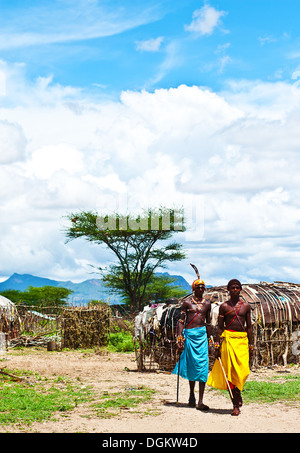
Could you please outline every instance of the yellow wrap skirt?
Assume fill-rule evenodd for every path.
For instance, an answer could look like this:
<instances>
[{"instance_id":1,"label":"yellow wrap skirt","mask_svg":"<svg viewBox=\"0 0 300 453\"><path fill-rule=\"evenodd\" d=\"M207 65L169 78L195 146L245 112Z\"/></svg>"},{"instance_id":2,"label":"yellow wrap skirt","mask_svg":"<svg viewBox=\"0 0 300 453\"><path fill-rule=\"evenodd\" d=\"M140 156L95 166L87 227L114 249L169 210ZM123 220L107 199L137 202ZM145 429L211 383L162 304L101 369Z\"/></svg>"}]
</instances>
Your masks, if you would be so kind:
<instances>
[{"instance_id":1,"label":"yellow wrap skirt","mask_svg":"<svg viewBox=\"0 0 300 453\"><path fill-rule=\"evenodd\" d=\"M221 336L223 340L220 350L222 364L228 380L232 384L242 391L245 383L250 373L249 362L249 349L247 333L243 332L224 330ZM219 360L216 359L207 381L207 385L219 389L224 390L228 389L224 375Z\"/></svg>"}]
</instances>

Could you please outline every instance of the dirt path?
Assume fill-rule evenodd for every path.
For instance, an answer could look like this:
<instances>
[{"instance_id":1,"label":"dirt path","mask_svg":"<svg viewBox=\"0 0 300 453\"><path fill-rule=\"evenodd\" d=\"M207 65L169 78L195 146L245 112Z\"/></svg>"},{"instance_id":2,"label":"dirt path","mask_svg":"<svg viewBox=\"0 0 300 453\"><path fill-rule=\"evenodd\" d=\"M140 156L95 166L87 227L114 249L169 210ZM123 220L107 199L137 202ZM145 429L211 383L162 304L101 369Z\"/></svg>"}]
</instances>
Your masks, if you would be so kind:
<instances>
[{"instance_id":1,"label":"dirt path","mask_svg":"<svg viewBox=\"0 0 300 453\"><path fill-rule=\"evenodd\" d=\"M239 417L231 417L231 402L224 396L219 394L211 389L207 389L205 395L205 402L210 408L209 413L203 413L187 406L188 394L188 383L181 378L180 385L179 405L176 405L176 390L177 380L176 376L165 373L153 372L137 373L134 354L110 354L106 356L79 352L53 352L30 350L26 350L24 354L6 353L2 360L2 365L12 370L18 369L30 370L46 377L61 376L67 376L70 380L79 381L86 385L92 385L97 391L123 391L127 388L145 386L157 390L152 404L146 403L146 407L138 409L122 409L119 416L108 419L100 419L92 412L87 404L82 404L66 414L60 414L56 416L57 421L47 421L43 423L35 423L28 428L20 427L10 428L9 432L54 433L214 433L236 433L299 433L300 429L299 425L300 405L275 404L265 405L248 404L243 406L242 411ZM250 379L260 379L265 375L282 371L278 369L274 371L263 370L258 373L251 373ZM9 428L0 426L0 432L7 432ZM300 374L299 367L293 369L293 373Z\"/></svg>"}]
</instances>

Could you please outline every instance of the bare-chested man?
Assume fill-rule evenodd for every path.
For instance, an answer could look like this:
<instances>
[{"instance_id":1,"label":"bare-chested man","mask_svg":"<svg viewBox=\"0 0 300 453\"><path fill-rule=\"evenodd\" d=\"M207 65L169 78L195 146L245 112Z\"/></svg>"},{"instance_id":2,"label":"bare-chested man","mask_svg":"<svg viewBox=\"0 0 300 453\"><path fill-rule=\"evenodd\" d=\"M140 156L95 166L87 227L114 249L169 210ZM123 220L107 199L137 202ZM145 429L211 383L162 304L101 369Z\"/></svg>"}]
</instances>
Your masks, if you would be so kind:
<instances>
[{"instance_id":1,"label":"bare-chested man","mask_svg":"<svg viewBox=\"0 0 300 453\"><path fill-rule=\"evenodd\" d=\"M229 281L227 288L230 294L229 300L220 305L219 312L218 330L215 344L216 358L220 358L232 392L233 398L233 408L232 415L239 415L242 404L241 392L245 382L250 373L249 360L253 352L253 346L252 329L250 311L250 305L239 297L242 289L241 283L235 279ZM221 389L227 389L227 385L220 362L216 360L208 379L207 384L213 387ZM222 344L219 343L222 338Z\"/></svg>"},{"instance_id":2,"label":"bare-chested man","mask_svg":"<svg viewBox=\"0 0 300 453\"><path fill-rule=\"evenodd\" d=\"M183 351L173 373L178 374L189 381L190 390L189 401L189 405L203 411L208 411L209 407L203 403L204 390L208 375L208 341L211 335L211 319L210 315L211 307L211 303L203 298L203 294L205 290L205 284L203 280L198 279L193 282L192 286L193 294L184 300L181 309L181 316L177 328L177 345L179 349ZM196 381L199 381L199 398L197 406L194 390Z\"/></svg>"}]
</instances>

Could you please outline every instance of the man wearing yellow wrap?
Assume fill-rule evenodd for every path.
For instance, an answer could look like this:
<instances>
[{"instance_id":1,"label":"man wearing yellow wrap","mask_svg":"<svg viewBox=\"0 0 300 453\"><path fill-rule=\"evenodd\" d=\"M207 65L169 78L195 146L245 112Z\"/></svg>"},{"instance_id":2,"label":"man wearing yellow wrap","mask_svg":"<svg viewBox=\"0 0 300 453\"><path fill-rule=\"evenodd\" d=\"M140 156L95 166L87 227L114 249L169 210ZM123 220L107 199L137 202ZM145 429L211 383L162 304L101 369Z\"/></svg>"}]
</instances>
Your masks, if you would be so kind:
<instances>
[{"instance_id":1,"label":"man wearing yellow wrap","mask_svg":"<svg viewBox=\"0 0 300 453\"><path fill-rule=\"evenodd\" d=\"M238 280L234 279L229 281L227 288L230 294L230 299L219 306L219 313L218 328L215 346L215 352L216 360L207 381L207 385L220 389L228 389L229 384L232 395L233 410L231 414L235 416L239 415L242 404L241 392L246 381L250 373L249 360L253 352L252 329L250 311L250 306L247 302L240 299L240 293L242 288L241 284ZM227 383L224 375L225 374L227 378Z\"/></svg>"}]
</instances>

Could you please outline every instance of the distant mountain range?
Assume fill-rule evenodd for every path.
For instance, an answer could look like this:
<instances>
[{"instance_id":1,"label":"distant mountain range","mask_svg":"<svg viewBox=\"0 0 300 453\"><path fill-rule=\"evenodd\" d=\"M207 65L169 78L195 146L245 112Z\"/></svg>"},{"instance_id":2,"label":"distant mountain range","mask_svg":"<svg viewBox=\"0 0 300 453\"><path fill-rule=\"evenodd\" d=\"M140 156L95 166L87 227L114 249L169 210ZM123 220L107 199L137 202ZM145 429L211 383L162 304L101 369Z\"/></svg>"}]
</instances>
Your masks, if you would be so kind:
<instances>
[{"instance_id":1,"label":"distant mountain range","mask_svg":"<svg viewBox=\"0 0 300 453\"><path fill-rule=\"evenodd\" d=\"M69 298L69 302L75 305L85 305L91 300L97 300L101 299L105 300L109 300L111 304L116 304L120 303L121 299L119 296L112 294L111 290L105 287L101 279L92 279L86 280L80 283L74 283L70 281L58 281L47 278L39 277L28 274L19 274L15 273L4 281L0 283L0 292L10 289L15 290L24 291L30 287L39 287L46 286L63 287L72 290L73 292ZM158 273L155 275L165 275L176 279L172 285L180 286L183 289L190 291L190 285L183 277L175 275L171 275L167 273Z\"/></svg>"}]
</instances>

